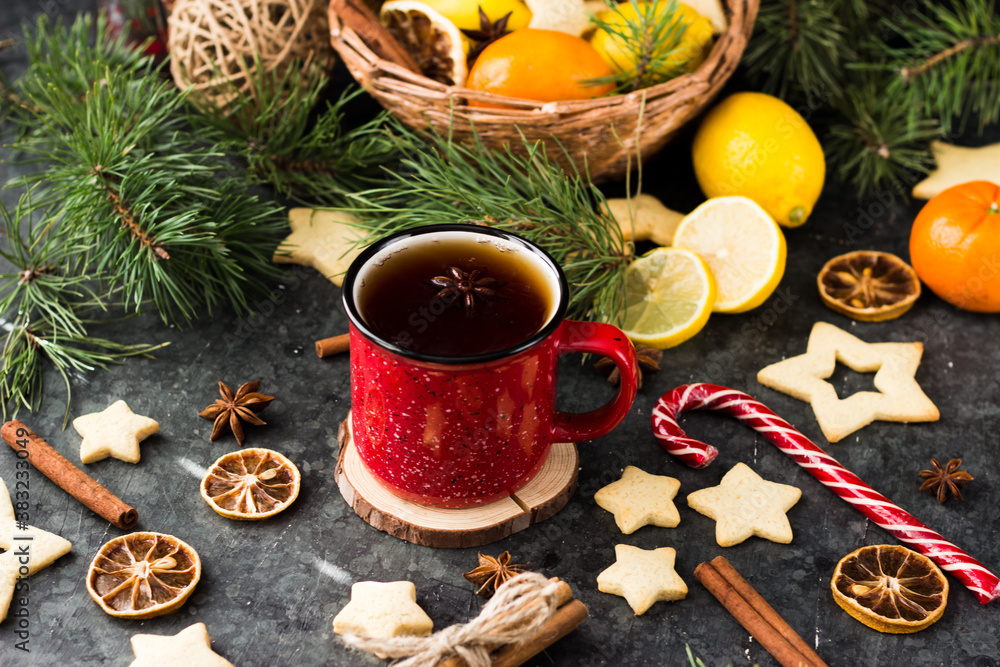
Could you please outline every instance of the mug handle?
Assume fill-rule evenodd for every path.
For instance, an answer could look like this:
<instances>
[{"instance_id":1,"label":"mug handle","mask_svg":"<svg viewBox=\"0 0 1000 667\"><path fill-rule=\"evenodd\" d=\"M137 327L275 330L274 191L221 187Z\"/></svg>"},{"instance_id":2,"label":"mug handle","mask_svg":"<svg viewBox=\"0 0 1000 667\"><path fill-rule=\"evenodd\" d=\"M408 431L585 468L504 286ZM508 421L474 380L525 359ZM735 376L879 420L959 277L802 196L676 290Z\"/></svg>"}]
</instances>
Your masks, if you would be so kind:
<instances>
[{"instance_id":1,"label":"mug handle","mask_svg":"<svg viewBox=\"0 0 1000 667\"><path fill-rule=\"evenodd\" d=\"M575 352L593 353L610 358L617 365L621 378L618 393L612 401L594 410L584 413L569 413L557 411L554 417L552 427L553 442L578 442L594 439L608 433L620 423L630 410L638 389L638 371L635 350L631 342L620 329L605 323L564 320L555 335L556 354Z\"/></svg>"}]
</instances>

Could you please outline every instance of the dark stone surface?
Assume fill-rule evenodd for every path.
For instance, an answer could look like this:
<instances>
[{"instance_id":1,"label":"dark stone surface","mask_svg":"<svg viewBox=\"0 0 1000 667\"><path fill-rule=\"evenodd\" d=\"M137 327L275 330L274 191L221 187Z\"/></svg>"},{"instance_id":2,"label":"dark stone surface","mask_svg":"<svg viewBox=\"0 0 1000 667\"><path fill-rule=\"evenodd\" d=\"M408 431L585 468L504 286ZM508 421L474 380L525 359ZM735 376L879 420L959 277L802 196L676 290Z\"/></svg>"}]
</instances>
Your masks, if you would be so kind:
<instances>
[{"instance_id":1,"label":"dark stone surface","mask_svg":"<svg viewBox=\"0 0 1000 667\"><path fill-rule=\"evenodd\" d=\"M959 312L928 293L904 318L882 324L856 324L822 307L815 290L815 275L827 258L854 248L876 248L907 256L908 229L920 203L857 201L847 189L830 184L807 225L787 232L790 263L777 293L759 309L743 315L714 315L701 335L664 355L663 372L648 379L628 418L613 434L581 446L580 488L565 509L553 519L484 549L490 554L509 549L517 559L567 581L592 612L586 624L528 664L535 666L686 665L685 644L710 665L777 664L692 577L695 566L722 553L831 665L995 665L1000 663L1000 607L982 605L953 578L948 610L938 623L914 636L881 635L849 618L831 599L828 582L837 559L863 545L895 542L752 431L717 415L692 414L683 421L690 434L720 447L720 460L704 471L688 469L665 454L652 438L648 416L658 396L682 382L710 381L749 391L814 439L863 479L995 570L1000 569L1000 459L997 440L1000 395L998 317ZM33 470L30 479L31 523L71 539L74 551L30 580L30 654L13 650L15 625L10 618L0 626L0 665L127 665L132 659L128 638L135 633L173 634L198 620L206 623L218 652L237 665L381 665L376 658L347 651L331 631L331 619L349 600L350 583L360 580L413 580L419 600L439 628L473 617L481 604L460 574L475 565L476 549L448 551L414 546L377 532L350 511L333 482L337 426L349 409L348 358L316 359L312 341L347 330L338 289L309 270L293 268L275 293L281 303L259 302L255 315L241 319L221 311L186 330L164 327L153 314L101 329L99 334L128 341L170 341L155 359L132 359L120 367L75 378L72 416L101 410L121 397L137 412L160 420L161 432L143 443L137 466L110 459L86 467L90 474L139 509L141 529L176 534L200 551L205 573L193 597L175 614L141 622L114 619L101 612L85 591L84 574L99 545L120 534ZM756 384L755 372L765 364L804 352L809 329L817 319L836 324L868 341L923 341L926 350L916 378L941 411L941 421L929 424L874 423L834 446L825 444L808 405ZM200 470L237 445L231 437L209 444L210 423L195 414L215 398L217 380L235 384L257 378L277 399L263 414L269 425L248 430L247 445L279 449L298 464L303 474L302 494L289 510L263 523L231 522L212 512L197 494ZM714 522L686 507L685 494L713 485L740 460L769 479L799 486L804 496L788 514L796 536L789 546L754 538L726 550L714 544ZM595 576L614 561L614 544L677 548L677 569L691 590L685 601L656 604L642 617L635 617L622 598L597 592ZM620 535L610 514L597 507L592 495L629 465L681 479L680 525L674 529L646 527L629 536ZM688 165L689 135L660 155L644 173L645 188L678 210L689 210L701 200ZM918 471L933 458L961 457L976 479L966 490L966 501L939 506L919 489ZM79 436L59 429L65 404L55 376L48 375L48 397L41 411L21 417L70 459L78 461ZM613 392L596 373L570 358L562 366L561 407L589 410ZM71 15L84 2L5 0L0 11L0 38L17 33L20 20L43 12ZM838 370L837 388L842 394L870 387L871 378ZM25 54L17 48L0 54L0 69L16 77ZM12 487L15 457L0 452L0 475ZM6 182L17 170L0 164L0 180ZM871 212L871 224L859 219L859 206Z\"/></svg>"}]
</instances>

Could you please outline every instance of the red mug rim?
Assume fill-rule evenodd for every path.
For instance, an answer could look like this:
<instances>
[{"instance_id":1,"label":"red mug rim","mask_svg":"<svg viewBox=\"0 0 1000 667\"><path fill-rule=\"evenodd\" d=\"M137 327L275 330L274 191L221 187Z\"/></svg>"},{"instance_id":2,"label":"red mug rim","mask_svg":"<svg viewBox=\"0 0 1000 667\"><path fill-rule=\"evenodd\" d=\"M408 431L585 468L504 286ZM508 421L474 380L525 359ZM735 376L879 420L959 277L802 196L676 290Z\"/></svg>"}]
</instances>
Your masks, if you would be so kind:
<instances>
[{"instance_id":1,"label":"red mug rim","mask_svg":"<svg viewBox=\"0 0 1000 667\"><path fill-rule=\"evenodd\" d=\"M450 223L419 226L394 233L370 245L356 257L347 270L343 283L343 301L350 323L372 342L390 352L412 360L445 365L458 365L477 364L510 357L532 347L548 337L556 330L564 318L568 307L568 282L559 264L544 250L520 236L504 230L469 224ZM558 288L558 302L550 319L539 331L518 344L483 354L460 356L450 356L421 353L397 345L377 335L366 325L357 308L354 298L354 284L360 271L379 251L400 240L434 233L455 231L497 237L516 243L543 260L554 272Z\"/></svg>"}]
</instances>

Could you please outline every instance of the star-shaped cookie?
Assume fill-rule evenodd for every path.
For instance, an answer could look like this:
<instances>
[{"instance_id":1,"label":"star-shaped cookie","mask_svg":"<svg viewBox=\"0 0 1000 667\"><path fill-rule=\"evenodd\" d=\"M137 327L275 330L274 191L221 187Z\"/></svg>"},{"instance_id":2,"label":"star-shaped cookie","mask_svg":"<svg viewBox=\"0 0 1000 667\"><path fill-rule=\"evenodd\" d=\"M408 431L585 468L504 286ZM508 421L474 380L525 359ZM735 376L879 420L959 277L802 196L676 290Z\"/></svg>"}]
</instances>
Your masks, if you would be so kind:
<instances>
[{"instance_id":1,"label":"star-shaped cookie","mask_svg":"<svg viewBox=\"0 0 1000 667\"><path fill-rule=\"evenodd\" d=\"M687 500L689 506L698 512L715 520L717 543L723 547L734 546L755 535L782 544L790 543L793 537L791 527L785 513L800 500L801 492L797 487L766 481L744 463L739 463L723 476L719 486L699 490L688 495Z\"/></svg>"},{"instance_id":2,"label":"star-shaped cookie","mask_svg":"<svg viewBox=\"0 0 1000 667\"><path fill-rule=\"evenodd\" d=\"M662 527L674 527L678 525L680 517L673 500L679 490L680 482L674 478L649 474L634 466L627 466L620 480L602 488L595 494L595 501L602 508L613 513L619 529L625 534L630 534L642 526L651 525Z\"/></svg>"},{"instance_id":3,"label":"star-shaped cookie","mask_svg":"<svg viewBox=\"0 0 1000 667\"><path fill-rule=\"evenodd\" d=\"M8 491L2 479L0 479L0 550L4 550L0 557L0 622L5 619L19 579L35 574L71 550L71 542L57 535L22 523L23 528L18 527ZM21 566L27 566L27 575L20 571Z\"/></svg>"},{"instance_id":4,"label":"star-shaped cookie","mask_svg":"<svg viewBox=\"0 0 1000 667\"><path fill-rule=\"evenodd\" d=\"M805 354L790 358L766 367L758 373L757 380L762 384L810 403L824 435L832 444L875 420L906 422L936 421L940 413L917 383L914 376L920 362L923 348L921 343L867 343L828 323L817 322L812 329ZM835 389L826 379L833 374L838 360L857 372L876 372L873 383L879 392L859 392L840 400Z\"/></svg>"},{"instance_id":5,"label":"star-shaped cookie","mask_svg":"<svg viewBox=\"0 0 1000 667\"><path fill-rule=\"evenodd\" d=\"M433 622L417 603L415 585L410 581L382 582L365 581L353 584L351 591L351 600L333 619L333 631L338 634L355 634L370 638L387 638L405 635L429 635L433 628Z\"/></svg>"},{"instance_id":6,"label":"star-shaped cookie","mask_svg":"<svg viewBox=\"0 0 1000 667\"><path fill-rule=\"evenodd\" d=\"M615 546L616 562L597 576L599 591L624 597L636 615L643 615L656 601L670 601L684 599L688 591L687 586L674 569L676 553L675 549L667 547L646 550L628 545L620 544Z\"/></svg>"},{"instance_id":7,"label":"star-shaped cookie","mask_svg":"<svg viewBox=\"0 0 1000 667\"><path fill-rule=\"evenodd\" d=\"M110 456L126 462L137 463L140 459L139 442L149 436L158 432L159 424L154 420L144 416L134 414L124 400L119 400L101 412L80 416L72 421L75 430L83 437L80 456L83 463L87 464L102 460Z\"/></svg>"},{"instance_id":8,"label":"star-shaped cookie","mask_svg":"<svg viewBox=\"0 0 1000 667\"><path fill-rule=\"evenodd\" d=\"M935 140L930 144L937 164L936 169L930 173L928 177L914 186L912 193L916 199L930 199L950 187L972 181L989 181L1000 185L1000 143L974 148L956 146Z\"/></svg>"},{"instance_id":9,"label":"star-shaped cookie","mask_svg":"<svg viewBox=\"0 0 1000 667\"><path fill-rule=\"evenodd\" d=\"M292 263L314 268L337 286L342 286L344 274L353 260L361 251L363 246L357 243L367 234L357 225L358 220L348 213L304 208L292 208L289 212L289 220L292 232L279 246L271 261L277 263Z\"/></svg>"},{"instance_id":10,"label":"star-shaped cookie","mask_svg":"<svg viewBox=\"0 0 1000 667\"><path fill-rule=\"evenodd\" d=\"M214 652L211 647L211 640L204 623L195 623L173 636L138 634L131 637L131 644L135 659L128 667L234 667L231 663Z\"/></svg>"}]
</instances>

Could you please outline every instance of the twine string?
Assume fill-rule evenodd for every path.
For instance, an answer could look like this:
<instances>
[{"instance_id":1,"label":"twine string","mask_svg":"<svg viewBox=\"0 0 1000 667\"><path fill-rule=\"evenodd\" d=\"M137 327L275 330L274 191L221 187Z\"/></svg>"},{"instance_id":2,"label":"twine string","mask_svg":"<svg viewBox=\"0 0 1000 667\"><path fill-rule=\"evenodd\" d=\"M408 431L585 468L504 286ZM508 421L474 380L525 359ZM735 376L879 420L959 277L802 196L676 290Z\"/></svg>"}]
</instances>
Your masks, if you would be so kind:
<instances>
[{"instance_id":1,"label":"twine string","mask_svg":"<svg viewBox=\"0 0 1000 667\"><path fill-rule=\"evenodd\" d=\"M491 667L490 652L500 646L522 641L535 635L556 613L558 606L557 591L560 583L533 572L525 572L513 578L499 588L494 596L486 603L477 617L468 623L453 625L428 636L403 636L387 638L367 638L352 634L345 635L342 640L350 647L375 653L381 657L407 659L394 664L394 667L431 667L452 656L460 657L470 667Z\"/></svg>"}]
</instances>

